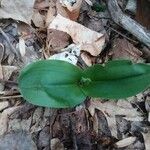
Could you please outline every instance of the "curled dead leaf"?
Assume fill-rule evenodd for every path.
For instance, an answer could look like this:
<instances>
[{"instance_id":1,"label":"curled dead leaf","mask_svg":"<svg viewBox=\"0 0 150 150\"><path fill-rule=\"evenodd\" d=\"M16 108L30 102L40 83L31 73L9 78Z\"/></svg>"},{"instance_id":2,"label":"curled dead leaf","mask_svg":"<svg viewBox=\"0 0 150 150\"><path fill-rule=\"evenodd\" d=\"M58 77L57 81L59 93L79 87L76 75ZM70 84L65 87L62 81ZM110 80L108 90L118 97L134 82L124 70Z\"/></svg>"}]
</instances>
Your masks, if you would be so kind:
<instances>
[{"instance_id":1,"label":"curled dead leaf","mask_svg":"<svg viewBox=\"0 0 150 150\"><path fill-rule=\"evenodd\" d=\"M62 6L66 8L66 12L71 20L76 21L80 13L81 3L82 5L82 0L69 0L71 1L65 0L60 0L60 2L62 5Z\"/></svg>"},{"instance_id":2,"label":"curled dead leaf","mask_svg":"<svg viewBox=\"0 0 150 150\"><path fill-rule=\"evenodd\" d=\"M102 50L103 47L105 42L105 38L103 34L93 31L85 27L84 26L77 23L66 18L65 18L58 14L49 26L48 29L53 29L65 32L70 35L72 39L75 44L79 44L81 46L81 50L87 51L88 52L92 55L95 56L99 55Z\"/></svg>"},{"instance_id":3,"label":"curled dead leaf","mask_svg":"<svg viewBox=\"0 0 150 150\"><path fill-rule=\"evenodd\" d=\"M28 24L32 23L31 22L33 12L33 8L35 0L8 0L10 1L6 0L1 0L1 6L3 7L0 7L0 18L6 18L4 19L12 18L12 19L24 22Z\"/></svg>"},{"instance_id":4,"label":"curled dead leaf","mask_svg":"<svg viewBox=\"0 0 150 150\"><path fill-rule=\"evenodd\" d=\"M47 40L47 50L50 51L58 51L64 48L68 45L69 45L69 41L70 37L67 33L53 29L49 29L48 31Z\"/></svg>"},{"instance_id":5,"label":"curled dead leaf","mask_svg":"<svg viewBox=\"0 0 150 150\"><path fill-rule=\"evenodd\" d=\"M114 59L128 59L134 61L132 62L137 62L142 61L141 55L142 57L142 52L135 47L134 46L134 45L130 43L130 42L125 39L118 39L120 38L116 39L115 40L113 44L112 55L113 60Z\"/></svg>"},{"instance_id":6,"label":"curled dead leaf","mask_svg":"<svg viewBox=\"0 0 150 150\"><path fill-rule=\"evenodd\" d=\"M136 141L136 137L130 137L123 139L115 143L115 146L118 148L122 148L128 146L132 144Z\"/></svg>"}]
</instances>

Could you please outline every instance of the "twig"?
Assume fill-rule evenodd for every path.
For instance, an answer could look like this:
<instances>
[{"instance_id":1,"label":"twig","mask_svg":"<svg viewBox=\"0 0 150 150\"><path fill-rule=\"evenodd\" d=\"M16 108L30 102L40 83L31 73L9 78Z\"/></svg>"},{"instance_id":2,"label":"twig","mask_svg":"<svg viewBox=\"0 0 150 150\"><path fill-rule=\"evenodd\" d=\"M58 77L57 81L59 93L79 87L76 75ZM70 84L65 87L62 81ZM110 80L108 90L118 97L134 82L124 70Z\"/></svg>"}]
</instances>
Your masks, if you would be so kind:
<instances>
[{"instance_id":1,"label":"twig","mask_svg":"<svg viewBox=\"0 0 150 150\"><path fill-rule=\"evenodd\" d=\"M109 28L118 34L132 42L134 42L136 45L137 43L138 42L128 37L115 29L111 27L109 27Z\"/></svg>"},{"instance_id":2,"label":"twig","mask_svg":"<svg viewBox=\"0 0 150 150\"><path fill-rule=\"evenodd\" d=\"M140 41L146 45L146 46L150 48L150 32L145 28L137 22L129 17L130 16L125 15L120 8L117 2L117 0L107 0L107 3L109 11L114 22L116 23L128 31L132 34Z\"/></svg>"},{"instance_id":3,"label":"twig","mask_svg":"<svg viewBox=\"0 0 150 150\"><path fill-rule=\"evenodd\" d=\"M21 98L23 96L21 95L13 95L15 96L11 95L13 96L0 96L0 100L8 99Z\"/></svg>"},{"instance_id":4,"label":"twig","mask_svg":"<svg viewBox=\"0 0 150 150\"><path fill-rule=\"evenodd\" d=\"M14 47L13 46L10 42L9 38L6 33L1 29L3 28L0 28L0 32L3 36L9 45L10 47L10 49L15 56L17 55L18 57L18 54Z\"/></svg>"},{"instance_id":5,"label":"twig","mask_svg":"<svg viewBox=\"0 0 150 150\"><path fill-rule=\"evenodd\" d=\"M18 85L18 83L14 81L6 80L0 79L0 82L3 83L8 83Z\"/></svg>"}]
</instances>

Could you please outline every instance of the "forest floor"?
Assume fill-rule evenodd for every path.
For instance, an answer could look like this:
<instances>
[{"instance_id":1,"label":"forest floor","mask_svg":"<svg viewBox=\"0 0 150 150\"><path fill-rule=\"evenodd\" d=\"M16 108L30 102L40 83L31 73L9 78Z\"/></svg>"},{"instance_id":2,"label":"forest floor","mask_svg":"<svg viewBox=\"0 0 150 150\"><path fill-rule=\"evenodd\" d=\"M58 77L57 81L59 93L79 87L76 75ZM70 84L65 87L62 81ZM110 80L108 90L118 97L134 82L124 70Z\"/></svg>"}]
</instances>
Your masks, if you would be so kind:
<instances>
[{"instance_id":1,"label":"forest floor","mask_svg":"<svg viewBox=\"0 0 150 150\"><path fill-rule=\"evenodd\" d=\"M123 59L128 59L135 63L150 63L150 9L150 2L147 0L144 1L140 0L132 4L131 0L118 0L108 0L104 1L100 0L49 0L1 0L0 3L0 92L0 150L136 150L150 150L150 90L148 89L138 95L125 99L115 100L87 98L83 103L73 108L63 109L55 109L36 106L29 103L23 98L18 89L17 79L22 68L31 63L43 59L57 59L66 61L83 68L97 64L103 64L110 60ZM57 27L51 27L55 18ZM123 22L122 16L129 16L129 18L124 17L127 22ZM90 41L90 44L85 46L86 41ZM101 47L95 46L96 42ZM80 45L84 49L81 49L77 46ZM84 34L87 36L79 36Z\"/></svg>"}]
</instances>

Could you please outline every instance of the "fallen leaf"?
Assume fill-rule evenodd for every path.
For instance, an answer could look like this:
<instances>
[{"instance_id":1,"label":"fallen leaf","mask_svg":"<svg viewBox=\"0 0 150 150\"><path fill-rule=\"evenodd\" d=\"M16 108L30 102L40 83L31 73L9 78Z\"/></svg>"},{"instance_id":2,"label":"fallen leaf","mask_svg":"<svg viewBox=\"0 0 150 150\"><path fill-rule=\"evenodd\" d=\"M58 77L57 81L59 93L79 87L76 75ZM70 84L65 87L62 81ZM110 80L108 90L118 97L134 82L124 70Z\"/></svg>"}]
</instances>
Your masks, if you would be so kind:
<instances>
[{"instance_id":1,"label":"fallen leaf","mask_svg":"<svg viewBox=\"0 0 150 150\"><path fill-rule=\"evenodd\" d=\"M5 80L9 80L9 79L14 71L18 69L17 68L16 66L2 66L3 79Z\"/></svg>"},{"instance_id":2,"label":"fallen leaf","mask_svg":"<svg viewBox=\"0 0 150 150\"><path fill-rule=\"evenodd\" d=\"M67 33L53 29L49 29L48 31L47 40L47 51L59 51L69 45L69 41L70 37Z\"/></svg>"},{"instance_id":3,"label":"fallen leaf","mask_svg":"<svg viewBox=\"0 0 150 150\"><path fill-rule=\"evenodd\" d=\"M71 1L65 0L59 0L62 5L62 6L66 8L65 10L68 15L70 20L76 21L79 16L80 12L81 4L82 4L82 0L69 0Z\"/></svg>"},{"instance_id":4,"label":"fallen leaf","mask_svg":"<svg viewBox=\"0 0 150 150\"><path fill-rule=\"evenodd\" d=\"M19 46L19 51L22 57L24 56L26 52L26 48L24 39L20 37L19 40L19 44L18 42Z\"/></svg>"},{"instance_id":5,"label":"fallen leaf","mask_svg":"<svg viewBox=\"0 0 150 150\"><path fill-rule=\"evenodd\" d=\"M0 137L0 149L3 150L7 150L11 148L13 150L37 150L37 146L36 145L32 139L32 136L28 133L24 131L14 131L16 132L12 132L5 134L6 135Z\"/></svg>"},{"instance_id":6,"label":"fallen leaf","mask_svg":"<svg viewBox=\"0 0 150 150\"><path fill-rule=\"evenodd\" d=\"M35 0L1 0L0 15L0 17L1 19L5 18L5 19L9 18L20 21L24 22L28 24L32 23L31 22L33 12L33 8Z\"/></svg>"},{"instance_id":7,"label":"fallen leaf","mask_svg":"<svg viewBox=\"0 0 150 150\"><path fill-rule=\"evenodd\" d=\"M144 140L145 146L145 150L149 150L150 146L150 131L149 129L148 133L142 133Z\"/></svg>"},{"instance_id":8,"label":"fallen leaf","mask_svg":"<svg viewBox=\"0 0 150 150\"><path fill-rule=\"evenodd\" d=\"M74 44L69 45L67 48L61 50L62 52L63 50L63 52L56 54L55 54L48 59L53 59L66 61L75 65L76 65L78 60L78 56L80 55L80 47Z\"/></svg>"},{"instance_id":9,"label":"fallen leaf","mask_svg":"<svg viewBox=\"0 0 150 150\"><path fill-rule=\"evenodd\" d=\"M128 146L132 144L136 141L136 137L127 137L129 138L125 138L115 143L115 146L118 148L122 148Z\"/></svg>"},{"instance_id":10,"label":"fallen leaf","mask_svg":"<svg viewBox=\"0 0 150 150\"><path fill-rule=\"evenodd\" d=\"M9 117L10 115L21 107L22 106L19 106L15 107L11 107L4 110L0 115L0 136L7 132Z\"/></svg>"},{"instance_id":11,"label":"fallen leaf","mask_svg":"<svg viewBox=\"0 0 150 150\"><path fill-rule=\"evenodd\" d=\"M8 107L9 106L9 102L7 101L4 101L0 102L0 111L1 111Z\"/></svg>"},{"instance_id":12,"label":"fallen leaf","mask_svg":"<svg viewBox=\"0 0 150 150\"><path fill-rule=\"evenodd\" d=\"M1 66L0 64L0 79L5 81L6 79L6 81L9 80L9 79L14 71L18 69L17 68L16 66L3 66L5 65ZM1 83L0 81L0 91L2 92L4 89L4 83Z\"/></svg>"},{"instance_id":13,"label":"fallen leaf","mask_svg":"<svg viewBox=\"0 0 150 150\"><path fill-rule=\"evenodd\" d=\"M134 61L132 62L137 62L142 61L141 55L142 57L142 52L135 47L134 46L134 45L129 42L125 39L118 39L120 38L116 39L115 40L113 44L112 55L113 60L114 59L128 59Z\"/></svg>"},{"instance_id":14,"label":"fallen leaf","mask_svg":"<svg viewBox=\"0 0 150 150\"><path fill-rule=\"evenodd\" d=\"M128 120L135 118L134 119L134 120L143 121L143 118L141 113L136 110L138 109L131 107L133 106L129 103L131 102L125 101L122 103L124 103L123 105L119 104L118 105L116 101L111 101L103 102L103 103L98 99L93 99L95 100L91 100L88 109L91 115L94 116L95 112L95 109L97 109L103 112L105 115L107 119L109 127L111 131L112 135L113 136L117 138L117 133L116 120L115 116L123 116ZM121 100L120 101L122 102Z\"/></svg>"},{"instance_id":15,"label":"fallen leaf","mask_svg":"<svg viewBox=\"0 0 150 150\"><path fill-rule=\"evenodd\" d=\"M59 30L65 32L70 35L72 39L75 44L80 44L81 46L81 50L87 51L88 52L92 55L95 56L99 55L102 50L103 47L105 42L105 38L103 34L93 31L85 27L84 26L77 23L66 18L65 18L58 14L55 18L50 24L48 29L52 29Z\"/></svg>"},{"instance_id":16,"label":"fallen leaf","mask_svg":"<svg viewBox=\"0 0 150 150\"><path fill-rule=\"evenodd\" d=\"M87 66L92 66L92 57L89 56L86 52L82 52L81 55L82 60L84 61Z\"/></svg>"},{"instance_id":17,"label":"fallen leaf","mask_svg":"<svg viewBox=\"0 0 150 150\"><path fill-rule=\"evenodd\" d=\"M45 0L47 1L42 1L44 0L40 1L36 1L34 5L34 8L39 10L44 9L45 9L45 8L50 6L49 3L49 1ZM50 2L51 2L51 1L50 0Z\"/></svg>"},{"instance_id":18,"label":"fallen leaf","mask_svg":"<svg viewBox=\"0 0 150 150\"><path fill-rule=\"evenodd\" d=\"M47 12L46 19L45 23L46 21L46 26L47 28L49 24L50 24L57 14L56 3L57 0L51 0L50 2L48 11Z\"/></svg>"},{"instance_id":19,"label":"fallen leaf","mask_svg":"<svg viewBox=\"0 0 150 150\"><path fill-rule=\"evenodd\" d=\"M66 0L59 0L62 5L63 6L67 8L68 10L72 12L73 11L81 8L82 0L68 0L70 1Z\"/></svg>"},{"instance_id":20,"label":"fallen leaf","mask_svg":"<svg viewBox=\"0 0 150 150\"><path fill-rule=\"evenodd\" d=\"M44 28L45 24L44 26L44 19L45 19L43 15L40 14L38 10L34 10L32 18L32 20L35 26L38 27Z\"/></svg>"},{"instance_id":21,"label":"fallen leaf","mask_svg":"<svg viewBox=\"0 0 150 150\"><path fill-rule=\"evenodd\" d=\"M61 142L58 138L55 138L51 139L51 141L50 146L51 144L51 150L65 150L65 148L64 147L62 142L61 144Z\"/></svg>"},{"instance_id":22,"label":"fallen leaf","mask_svg":"<svg viewBox=\"0 0 150 150\"><path fill-rule=\"evenodd\" d=\"M20 130L29 131L31 125L32 117L31 117L27 119L24 119L20 120L22 119L17 119L9 120L9 122L8 131L12 131L13 129L13 131Z\"/></svg>"}]
</instances>

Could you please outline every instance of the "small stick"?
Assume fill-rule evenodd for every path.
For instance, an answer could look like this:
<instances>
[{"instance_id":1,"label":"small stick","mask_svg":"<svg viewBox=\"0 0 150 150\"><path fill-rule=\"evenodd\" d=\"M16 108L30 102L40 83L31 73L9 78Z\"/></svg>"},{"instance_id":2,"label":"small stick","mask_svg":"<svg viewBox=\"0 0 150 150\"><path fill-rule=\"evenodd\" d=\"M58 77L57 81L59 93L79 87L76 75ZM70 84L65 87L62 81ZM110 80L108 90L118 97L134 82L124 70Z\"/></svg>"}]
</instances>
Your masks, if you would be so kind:
<instances>
[{"instance_id":1,"label":"small stick","mask_svg":"<svg viewBox=\"0 0 150 150\"><path fill-rule=\"evenodd\" d=\"M130 41L135 43L136 45L137 43L138 42L128 37L115 29L111 27L109 27L109 28L123 37L129 40Z\"/></svg>"},{"instance_id":2,"label":"small stick","mask_svg":"<svg viewBox=\"0 0 150 150\"><path fill-rule=\"evenodd\" d=\"M18 83L14 81L6 80L0 79L0 82L4 83L8 83L18 85Z\"/></svg>"},{"instance_id":3,"label":"small stick","mask_svg":"<svg viewBox=\"0 0 150 150\"><path fill-rule=\"evenodd\" d=\"M16 51L12 44L10 42L9 38L6 33L1 29L3 28L0 28L0 32L3 36L9 45L12 52L13 53L16 55Z\"/></svg>"},{"instance_id":4,"label":"small stick","mask_svg":"<svg viewBox=\"0 0 150 150\"><path fill-rule=\"evenodd\" d=\"M2 96L1 95L0 100L8 99L21 98L24 96L20 95L13 95L15 96L11 95L13 96Z\"/></svg>"},{"instance_id":5,"label":"small stick","mask_svg":"<svg viewBox=\"0 0 150 150\"><path fill-rule=\"evenodd\" d=\"M128 31L135 36L135 37L149 48L150 48L150 32L145 28L137 22L125 14L123 13L118 4L117 0L107 0L107 3L108 9L111 15L112 19L115 23L119 25Z\"/></svg>"}]
</instances>

